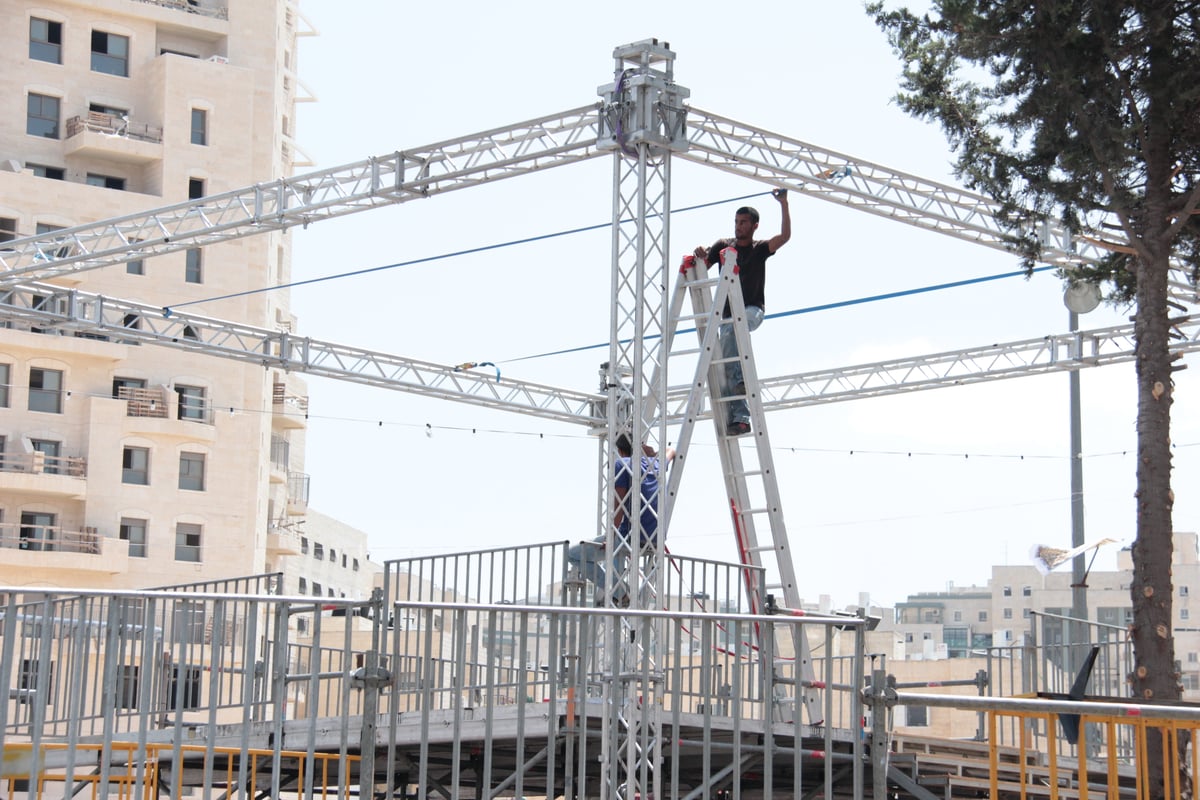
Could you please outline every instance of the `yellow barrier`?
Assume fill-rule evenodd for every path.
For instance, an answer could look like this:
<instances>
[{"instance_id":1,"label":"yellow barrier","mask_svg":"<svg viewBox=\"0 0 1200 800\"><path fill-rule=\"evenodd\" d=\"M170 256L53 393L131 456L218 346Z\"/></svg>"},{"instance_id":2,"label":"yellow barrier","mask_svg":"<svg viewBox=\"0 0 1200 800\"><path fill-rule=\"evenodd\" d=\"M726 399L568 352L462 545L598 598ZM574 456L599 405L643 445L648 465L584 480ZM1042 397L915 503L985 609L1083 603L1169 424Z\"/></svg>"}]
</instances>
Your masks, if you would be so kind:
<instances>
[{"instance_id":1,"label":"yellow barrier","mask_svg":"<svg viewBox=\"0 0 1200 800\"><path fill-rule=\"evenodd\" d=\"M32 800L48 797L79 796L79 784L90 784L91 800L98 800L102 779L98 767L104 746L95 742L74 747L75 767L71 776L73 787L67 787L66 753L68 745L59 743L43 744L36 759L31 744L7 743L0 760L3 765L2 779L7 786L6 798L24 795ZM113 763L125 762L110 768L108 797L116 797L120 800L156 800L171 789L160 783L163 765L170 764L177 750L170 744L146 744L144 761L137 762L137 743L115 742L109 747ZM184 745L178 748L179 756L201 754L206 758L193 768L212 771L214 786L223 773L222 786L237 787L238 761L244 753L239 748L213 747L211 764L206 757L210 750L204 745ZM313 753L314 769L313 778L314 796L326 800L348 800L352 786L349 780L338 782L339 753ZM267 749L249 749L244 752L248 762L245 796L270 796L271 773L263 774L264 786L259 786L259 759L274 759L277 752ZM305 751L278 751L281 771L295 770L295 780L285 791L298 796L303 794L308 756ZM360 761L360 756L346 754L347 767ZM33 785L22 791L18 781L30 781ZM141 789L137 796L139 765ZM47 794L57 783L63 786Z\"/></svg>"},{"instance_id":2,"label":"yellow barrier","mask_svg":"<svg viewBox=\"0 0 1200 800\"><path fill-rule=\"evenodd\" d=\"M1022 798L1047 797L1051 800L1086 798L1090 800L1148 800L1153 797L1181 800L1192 795L1184 777L1187 767L1181 764L1181 751L1191 765L1197 764L1199 722L1157 718L1136 714L1080 714L1075 759L1060 755L1059 714L1055 712L1002 710L987 710L988 742L997 743L1000 718L1018 720L1021 733L1016 763L1001 764L999 747L994 744L989 748L989 789L991 797L1016 793ZM1151 738L1162 736L1162 787L1152 786L1149 768ZM1044 732L1045 742L1036 749L1029 732L1039 725ZM1088 723L1101 726L1100 742L1088 742ZM1088 758L1093 745L1099 748L1099 757ZM1122 745L1131 751L1127 756L1119 752ZM1181 750L1181 743L1187 741L1187 752ZM1045 757L1045 766L1035 766Z\"/></svg>"}]
</instances>

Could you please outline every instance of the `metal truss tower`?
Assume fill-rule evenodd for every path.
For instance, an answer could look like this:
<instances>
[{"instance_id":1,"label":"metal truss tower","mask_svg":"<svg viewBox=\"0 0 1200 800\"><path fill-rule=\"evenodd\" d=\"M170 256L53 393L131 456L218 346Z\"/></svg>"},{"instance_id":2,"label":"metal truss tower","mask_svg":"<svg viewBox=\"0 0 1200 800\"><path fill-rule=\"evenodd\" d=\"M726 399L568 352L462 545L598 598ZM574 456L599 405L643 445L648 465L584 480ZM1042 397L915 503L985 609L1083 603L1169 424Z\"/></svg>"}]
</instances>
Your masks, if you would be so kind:
<instances>
[{"instance_id":1,"label":"metal truss tower","mask_svg":"<svg viewBox=\"0 0 1200 800\"><path fill-rule=\"evenodd\" d=\"M615 441L618 434L627 433L633 448L629 517L636 532L641 514L641 443L663 450L667 443L665 418L667 379L661 344L668 322L670 179L671 154L687 148L684 101L689 92L673 83L674 54L667 44L648 39L614 49L614 83L599 88L603 100L596 148L613 152L612 303L609 353L602 390L606 393L607 435L600 454L599 528L606 532L606 572L628 586L628 596L643 603L662 594L662 570L642 568L663 562L665 524L654 542L644 544L636 533L630 537L631 553L613 563L619 540L613 524ZM633 626L613 617L608 634L610 669L604 693L605 707L602 757L604 797L661 797L661 746L660 725L650 700L665 691L656 661L658 651L654 626ZM655 515L662 521L665 492L659 492ZM613 603L613 592L598 589L608 606ZM623 561L623 576L615 567Z\"/></svg>"}]
</instances>

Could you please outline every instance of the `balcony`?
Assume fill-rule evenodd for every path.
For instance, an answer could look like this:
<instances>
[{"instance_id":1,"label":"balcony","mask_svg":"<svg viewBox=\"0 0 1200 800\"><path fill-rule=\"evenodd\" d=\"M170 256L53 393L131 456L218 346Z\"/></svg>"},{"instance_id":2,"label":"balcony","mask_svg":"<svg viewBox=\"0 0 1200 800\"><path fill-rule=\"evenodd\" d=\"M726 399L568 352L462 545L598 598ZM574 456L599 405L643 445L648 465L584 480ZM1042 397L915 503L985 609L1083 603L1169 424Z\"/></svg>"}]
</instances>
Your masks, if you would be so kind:
<instances>
[{"instance_id":1,"label":"balcony","mask_svg":"<svg viewBox=\"0 0 1200 800\"><path fill-rule=\"evenodd\" d=\"M69 156L87 156L134 164L143 164L163 159L163 129L138 122L133 122L124 117L98 112L90 112L85 115L72 117L67 120L66 129L65 154Z\"/></svg>"},{"instance_id":2,"label":"balcony","mask_svg":"<svg viewBox=\"0 0 1200 800\"><path fill-rule=\"evenodd\" d=\"M290 460L290 444L287 439L276 434L272 434L270 449L270 482L281 484L286 481Z\"/></svg>"},{"instance_id":3,"label":"balcony","mask_svg":"<svg viewBox=\"0 0 1200 800\"><path fill-rule=\"evenodd\" d=\"M308 411L308 400L307 396L296 395L287 393L287 383L278 382L273 384L273 420L278 427L289 429L302 428L306 426Z\"/></svg>"},{"instance_id":4,"label":"balcony","mask_svg":"<svg viewBox=\"0 0 1200 800\"><path fill-rule=\"evenodd\" d=\"M268 556L277 555L301 555L300 535L290 527L274 526L268 532L266 548Z\"/></svg>"},{"instance_id":5,"label":"balcony","mask_svg":"<svg viewBox=\"0 0 1200 800\"><path fill-rule=\"evenodd\" d=\"M138 388L123 386L118 389L118 398L127 402L127 417L168 418L165 390L161 387L151 388Z\"/></svg>"},{"instance_id":6,"label":"balcony","mask_svg":"<svg viewBox=\"0 0 1200 800\"><path fill-rule=\"evenodd\" d=\"M192 14L224 20L228 19L228 9L223 3L213 2L209 0L140 0L143 2L165 8L182 11Z\"/></svg>"},{"instance_id":7,"label":"balcony","mask_svg":"<svg viewBox=\"0 0 1200 800\"><path fill-rule=\"evenodd\" d=\"M25 569L29 575L39 575L45 570L75 570L109 575L122 573L128 569L128 541L103 537L93 528L70 530L58 526L24 525L17 523L0 523L0 551L4 552L3 561L6 567L12 569Z\"/></svg>"},{"instance_id":8,"label":"balcony","mask_svg":"<svg viewBox=\"0 0 1200 800\"><path fill-rule=\"evenodd\" d=\"M0 485L4 490L44 496L60 496L82 498L86 492L87 461L84 457L52 456L39 451L26 453L0 453Z\"/></svg>"},{"instance_id":9,"label":"balcony","mask_svg":"<svg viewBox=\"0 0 1200 800\"><path fill-rule=\"evenodd\" d=\"M309 499L310 477L307 473L292 472L288 474L288 490L287 513L294 516L306 514Z\"/></svg>"}]
</instances>

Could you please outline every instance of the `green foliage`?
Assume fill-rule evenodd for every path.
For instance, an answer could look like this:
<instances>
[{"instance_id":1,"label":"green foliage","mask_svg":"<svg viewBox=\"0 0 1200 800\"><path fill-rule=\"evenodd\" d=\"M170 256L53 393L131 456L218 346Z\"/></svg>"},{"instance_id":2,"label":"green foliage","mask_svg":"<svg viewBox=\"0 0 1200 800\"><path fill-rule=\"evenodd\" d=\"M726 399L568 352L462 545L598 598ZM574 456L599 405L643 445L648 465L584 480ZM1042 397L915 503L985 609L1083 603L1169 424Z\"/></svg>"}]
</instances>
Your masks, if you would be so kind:
<instances>
[{"instance_id":1,"label":"green foliage","mask_svg":"<svg viewBox=\"0 0 1200 800\"><path fill-rule=\"evenodd\" d=\"M888 10L882 1L866 5L904 63L898 104L912 115L940 123L956 153L955 174L969 187L998 201L999 219L1029 269L1039 256L1038 221L1049 219L1059 222L1073 235L1104 242L1113 254L1083 271L1083 278L1108 283L1110 300L1127 301L1133 298L1133 271L1164 247L1195 274L1200 254L1200 220L1195 213L1200 197L1200 16L1197 2L1086 0L933 0L930 12L919 16L904 8Z\"/></svg>"}]
</instances>

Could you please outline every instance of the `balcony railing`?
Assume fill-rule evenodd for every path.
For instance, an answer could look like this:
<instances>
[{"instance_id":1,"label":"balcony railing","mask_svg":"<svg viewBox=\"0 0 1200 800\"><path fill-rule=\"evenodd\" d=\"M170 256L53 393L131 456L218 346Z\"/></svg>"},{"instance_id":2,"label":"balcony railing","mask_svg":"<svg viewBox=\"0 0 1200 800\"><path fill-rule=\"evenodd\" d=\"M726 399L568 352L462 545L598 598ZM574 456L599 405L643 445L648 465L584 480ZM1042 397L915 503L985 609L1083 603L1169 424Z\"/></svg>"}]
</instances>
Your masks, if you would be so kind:
<instances>
[{"instance_id":1,"label":"balcony railing","mask_svg":"<svg viewBox=\"0 0 1200 800\"><path fill-rule=\"evenodd\" d=\"M288 472L288 507L289 513L297 514L304 513L309 501L310 477L307 473L295 472Z\"/></svg>"},{"instance_id":2,"label":"balcony railing","mask_svg":"<svg viewBox=\"0 0 1200 800\"><path fill-rule=\"evenodd\" d=\"M131 122L125 117L99 112L89 112L84 116L75 116L68 119L66 133L68 139L81 133L92 132L124 137L130 139L160 144L163 140L163 129L159 126L153 126L143 123Z\"/></svg>"},{"instance_id":3,"label":"balcony railing","mask_svg":"<svg viewBox=\"0 0 1200 800\"><path fill-rule=\"evenodd\" d=\"M228 10L224 5L218 6L210 6L200 0L139 0L147 3L161 7L185 11L191 13L218 19L228 19Z\"/></svg>"},{"instance_id":4,"label":"balcony railing","mask_svg":"<svg viewBox=\"0 0 1200 800\"><path fill-rule=\"evenodd\" d=\"M103 537L94 529L86 529L82 531L68 530L58 526L30 525L15 523L0 523L0 549L17 549L21 550L67 552L90 554L101 554Z\"/></svg>"},{"instance_id":5,"label":"balcony railing","mask_svg":"<svg viewBox=\"0 0 1200 800\"><path fill-rule=\"evenodd\" d=\"M287 394L285 383L274 383L273 388L273 405L280 411L288 413L308 414L308 396L293 395Z\"/></svg>"},{"instance_id":6,"label":"balcony railing","mask_svg":"<svg viewBox=\"0 0 1200 800\"><path fill-rule=\"evenodd\" d=\"M84 457L53 456L37 451L30 453L0 453L0 472L17 472L30 474L63 475L70 477L87 477L87 461Z\"/></svg>"},{"instance_id":7,"label":"balcony railing","mask_svg":"<svg viewBox=\"0 0 1200 800\"><path fill-rule=\"evenodd\" d=\"M138 417L165 418L168 416L165 392L161 387L155 388L136 388L123 386L118 389L118 398L127 401L127 417Z\"/></svg>"},{"instance_id":8,"label":"balcony railing","mask_svg":"<svg viewBox=\"0 0 1200 800\"><path fill-rule=\"evenodd\" d=\"M290 462L290 443L287 439L273 434L271 438L270 456L270 460L273 467L282 470L286 470Z\"/></svg>"}]
</instances>

